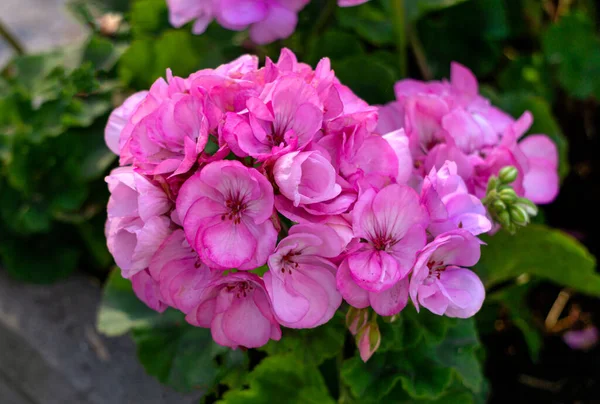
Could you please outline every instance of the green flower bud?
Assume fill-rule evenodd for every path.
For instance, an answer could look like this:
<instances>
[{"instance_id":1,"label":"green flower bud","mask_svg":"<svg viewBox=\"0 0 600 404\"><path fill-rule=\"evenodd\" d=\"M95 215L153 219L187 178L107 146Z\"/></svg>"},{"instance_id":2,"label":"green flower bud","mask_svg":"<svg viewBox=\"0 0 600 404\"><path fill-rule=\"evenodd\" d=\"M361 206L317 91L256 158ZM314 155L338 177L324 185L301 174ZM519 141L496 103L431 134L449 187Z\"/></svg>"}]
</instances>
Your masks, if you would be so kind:
<instances>
[{"instance_id":1,"label":"green flower bud","mask_svg":"<svg viewBox=\"0 0 600 404\"><path fill-rule=\"evenodd\" d=\"M500 182L504 183L505 184L509 184L515 181L518 175L518 171L516 167L512 166L506 166L501 169L498 175L499 177Z\"/></svg>"},{"instance_id":2,"label":"green flower bud","mask_svg":"<svg viewBox=\"0 0 600 404\"><path fill-rule=\"evenodd\" d=\"M508 188L501 190L499 193L499 197L501 201L508 205L510 205L514 203L517 199L517 195L513 188Z\"/></svg>"},{"instance_id":3,"label":"green flower bud","mask_svg":"<svg viewBox=\"0 0 600 404\"><path fill-rule=\"evenodd\" d=\"M496 189L498 185L498 178L491 176L489 179L486 191L487 192L485 193L489 195L492 191Z\"/></svg>"},{"instance_id":4,"label":"green flower bud","mask_svg":"<svg viewBox=\"0 0 600 404\"><path fill-rule=\"evenodd\" d=\"M517 198L516 205L520 207L531 217L536 216L538 213L538 208L534 203L529 200L525 198Z\"/></svg>"},{"instance_id":5,"label":"green flower bud","mask_svg":"<svg viewBox=\"0 0 600 404\"><path fill-rule=\"evenodd\" d=\"M495 200L492 205L493 209L499 214L507 209L507 205L503 202L500 200Z\"/></svg>"},{"instance_id":6,"label":"green flower bud","mask_svg":"<svg viewBox=\"0 0 600 404\"><path fill-rule=\"evenodd\" d=\"M511 224L511 218L510 213L506 210L504 210L497 214L497 221L505 228L509 228Z\"/></svg>"},{"instance_id":7,"label":"green flower bud","mask_svg":"<svg viewBox=\"0 0 600 404\"><path fill-rule=\"evenodd\" d=\"M529 217L527 213L524 209L517 205L512 205L509 210L510 214L511 220L514 224L518 225L523 226L527 225L529 222Z\"/></svg>"}]
</instances>

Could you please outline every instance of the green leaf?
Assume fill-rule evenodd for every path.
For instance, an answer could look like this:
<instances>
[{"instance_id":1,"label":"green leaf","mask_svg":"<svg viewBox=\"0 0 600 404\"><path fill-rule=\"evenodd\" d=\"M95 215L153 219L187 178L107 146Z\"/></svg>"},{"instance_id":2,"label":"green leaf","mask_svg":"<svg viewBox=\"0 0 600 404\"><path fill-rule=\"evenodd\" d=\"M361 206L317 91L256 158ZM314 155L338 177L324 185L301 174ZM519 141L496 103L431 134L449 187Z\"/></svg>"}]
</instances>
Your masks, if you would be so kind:
<instances>
[{"instance_id":1,"label":"green leaf","mask_svg":"<svg viewBox=\"0 0 600 404\"><path fill-rule=\"evenodd\" d=\"M338 313L332 320L325 324L313 329L298 330L288 329L283 329L283 335L280 341L271 341L264 347L260 349L271 355L276 355L289 354L289 357L306 364L319 365L326 360L337 355L343 348L346 332L343 315Z\"/></svg>"},{"instance_id":2,"label":"green leaf","mask_svg":"<svg viewBox=\"0 0 600 404\"><path fill-rule=\"evenodd\" d=\"M382 104L390 101L394 99L393 86L397 78L394 69L381 60L377 60L373 58L368 58L368 64L366 56L357 55L332 64L332 66L341 82L348 86L360 97L372 104Z\"/></svg>"},{"instance_id":3,"label":"green leaf","mask_svg":"<svg viewBox=\"0 0 600 404\"><path fill-rule=\"evenodd\" d=\"M109 71L113 68L126 49L126 46L122 45L115 45L113 42L106 38L98 35L92 35L88 41L85 47L82 60L91 62L94 67L99 70Z\"/></svg>"},{"instance_id":4,"label":"green leaf","mask_svg":"<svg viewBox=\"0 0 600 404\"><path fill-rule=\"evenodd\" d=\"M471 0L446 9L438 13L432 14L420 20L417 25L418 33L426 55L429 66L436 77L448 77L451 62L456 61L468 66L478 76L483 76L493 71L502 58L502 41L508 37L509 31L504 2L500 0Z\"/></svg>"},{"instance_id":5,"label":"green leaf","mask_svg":"<svg viewBox=\"0 0 600 404\"><path fill-rule=\"evenodd\" d=\"M137 346L138 357L148 373L154 376L161 382L167 384L177 390L182 391L198 390L205 394L211 392L230 371L243 371L248 365L246 356L240 351L234 351L229 348L218 345L214 343L209 329L197 328L182 322L180 325L172 325L155 328L137 328L133 330L133 338Z\"/></svg>"},{"instance_id":6,"label":"green leaf","mask_svg":"<svg viewBox=\"0 0 600 404\"><path fill-rule=\"evenodd\" d=\"M596 35L592 19L582 12L577 12L562 17L542 35L542 48L547 59L550 64L556 65L558 81L573 97L584 99L591 96L600 97L600 37Z\"/></svg>"},{"instance_id":7,"label":"green leaf","mask_svg":"<svg viewBox=\"0 0 600 404\"><path fill-rule=\"evenodd\" d=\"M219 403L224 404L271 404L275 403L298 404L322 404L335 403L329 395L327 388L319 371L316 367L298 362L292 357L279 355L266 357L250 374L248 378L249 388L244 390L237 389L226 392L223 398Z\"/></svg>"},{"instance_id":8,"label":"green leaf","mask_svg":"<svg viewBox=\"0 0 600 404\"><path fill-rule=\"evenodd\" d=\"M405 6L406 8L407 18L412 21L416 20L431 12L438 11L464 2L468 0L406 0Z\"/></svg>"},{"instance_id":9,"label":"green leaf","mask_svg":"<svg viewBox=\"0 0 600 404\"><path fill-rule=\"evenodd\" d=\"M520 230L514 237L505 232L500 232L493 236L487 236L482 238L488 245L482 248L482 257L475 270L488 288L503 281L515 278L522 274L527 273L556 283L563 286L571 287L585 294L596 296L600 296L600 276L595 272L596 263L595 259L584 246L572 237L560 231L549 228L545 226L532 224Z\"/></svg>"},{"instance_id":10,"label":"green leaf","mask_svg":"<svg viewBox=\"0 0 600 404\"><path fill-rule=\"evenodd\" d=\"M393 24L390 19L390 15L379 2L371 2L357 7L339 7L336 12L336 16L340 26L349 30L353 30L360 37L376 46L388 45L394 43L394 35Z\"/></svg>"},{"instance_id":11,"label":"green leaf","mask_svg":"<svg viewBox=\"0 0 600 404\"><path fill-rule=\"evenodd\" d=\"M333 30L327 30L322 36L318 37L310 48L309 57L306 59L314 65L322 58L327 57L333 61L345 59L350 56L364 54L364 49L362 44L356 36L345 32Z\"/></svg>"},{"instance_id":12,"label":"green leaf","mask_svg":"<svg viewBox=\"0 0 600 404\"><path fill-rule=\"evenodd\" d=\"M18 238L9 238L5 233L0 244L0 254L3 266L12 277L22 281L43 284L51 283L64 278L71 274L76 268L80 253L77 249L68 244L60 244L55 235L45 236L39 236L26 239Z\"/></svg>"},{"instance_id":13,"label":"green leaf","mask_svg":"<svg viewBox=\"0 0 600 404\"><path fill-rule=\"evenodd\" d=\"M513 61L499 74L498 79L499 85L504 92L515 91L532 94L540 97L552 103L554 96L554 90L551 85L552 82L549 68L542 54L537 53L532 54L519 57Z\"/></svg>"},{"instance_id":14,"label":"green leaf","mask_svg":"<svg viewBox=\"0 0 600 404\"><path fill-rule=\"evenodd\" d=\"M96 326L99 332L103 334L111 337L123 335L134 329L150 329L156 325L169 324L182 321L181 316L173 311L167 311L164 315L160 315L156 312L148 307L135 296L130 281L121 277L119 269L115 269L111 273L104 288L102 300L98 312Z\"/></svg>"},{"instance_id":15,"label":"green leaf","mask_svg":"<svg viewBox=\"0 0 600 404\"><path fill-rule=\"evenodd\" d=\"M169 23L167 3L163 0L136 0L132 5L130 13L131 27L133 35L137 38L145 36L153 36L170 27Z\"/></svg>"},{"instance_id":16,"label":"green leaf","mask_svg":"<svg viewBox=\"0 0 600 404\"><path fill-rule=\"evenodd\" d=\"M147 372L161 381L180 391L200 390L204 394L213 392L221 381L231 382L241 378L248 368L248 357L239 350L235 351L218 345L213 341L210 330L193 327L185 322L183 313L170 309L162 314L153 311L138 299L133 292L130 281L122 278L117 269L111 273L105 288L97 319L97 327L100 332L109 336L122 335L130 331L137 346L138 355Z\"/></svg>"}]
</instances>

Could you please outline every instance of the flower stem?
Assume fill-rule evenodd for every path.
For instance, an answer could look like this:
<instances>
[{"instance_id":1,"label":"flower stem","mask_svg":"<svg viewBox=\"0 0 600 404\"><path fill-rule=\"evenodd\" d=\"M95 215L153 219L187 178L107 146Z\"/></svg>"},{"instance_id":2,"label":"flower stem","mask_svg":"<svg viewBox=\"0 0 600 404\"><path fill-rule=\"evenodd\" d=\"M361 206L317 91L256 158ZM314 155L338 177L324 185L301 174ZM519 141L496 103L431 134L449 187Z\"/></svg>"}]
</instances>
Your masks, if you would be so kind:
<instances>
[{"instance_id":1,"label":"flower stem","mask_svg":"<svg viewBox=\"0 0 600 404\"><path fill-rule=\"evenodd\" d=\"M23 55L25 52L24 48L16 37L11 34L9 30L5 27L0 20L0 37L7 41L8 43L15 52L20 55Z\"/></svg>"},{"instance_id":2,"label":"flower stem","mask_svg":"<svg viewBox=\"0 0 600 404\"><path fill-rule=\"evenodd\" d=\"M407 46L406 23L405 7L404 0L392 0L392 17L396 38L396 45L399 58L399 64L401 77L406 78L408 73L407 62Z\"/></svg>"}]
</instances>

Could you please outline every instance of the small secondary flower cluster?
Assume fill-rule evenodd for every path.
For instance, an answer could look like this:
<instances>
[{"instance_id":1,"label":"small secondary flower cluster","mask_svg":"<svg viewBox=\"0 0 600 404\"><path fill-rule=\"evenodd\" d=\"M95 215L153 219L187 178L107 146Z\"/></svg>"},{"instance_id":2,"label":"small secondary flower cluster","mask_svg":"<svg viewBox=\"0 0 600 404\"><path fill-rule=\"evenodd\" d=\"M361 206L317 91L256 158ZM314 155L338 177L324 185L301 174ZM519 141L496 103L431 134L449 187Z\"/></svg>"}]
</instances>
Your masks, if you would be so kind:
<instances>
[{"instance_id":1,"label":"small secondary flower cluster","mask_svg":"<svg viewBox=\"0 0 600 404\"><path fill-rule=\"evenodd\" d=\"M518 181L517 193L548 202L556 191L539 179L556 178L556 149L545 137L533 136L516 143L525 130L531 116L515 121L478 96L475 77L463 67L454 64L450 83L398 82L398 101L380 110L361 100L337 79L326 58L314 68L298 62L292 52L284 48L276 64L269 59L261 69L256 57L247 55L218 68L199 71L186 78L175 77L169 72L148 90L133 95L111 114L106 130L107 145L120 156L120 166L106 178L111 193L106 228L108 247L125 278L131 279L136 295L158 312L170 306L182 311L191 325L210 328L215 342L230 347L258 347L281 337L281 327L314 328L329 321L344 300L356 309L371 307L378 315L391 316L401 312L409 301L438 315L465 318L478 312L486 295L480 279L469 269L479 261L481 241L475 236L492 230L492 222L481 200L481 187L506 164L518 165L524 177ZM372 330L355 330L362 338Z\"/></svg>"},{"instance_id":2,"label":"small secondary flower cluster","mask_svg":"<svg viewBox=\"0 0 600 404\"><path fill-rule=\"evenodd\" d=\"M192 30L194 34L202 34L214 19L223 27L230 30L239 31L249 28L249 36L256 44L265 44L289 37L294 31L297 24L298 14L311 0L167 0L169 11L169 18L171 25L178 28L194 20ZM366 2L369 0L338 0L338 5L342 7L355 6Z\"/></svg>"}]
</instances>

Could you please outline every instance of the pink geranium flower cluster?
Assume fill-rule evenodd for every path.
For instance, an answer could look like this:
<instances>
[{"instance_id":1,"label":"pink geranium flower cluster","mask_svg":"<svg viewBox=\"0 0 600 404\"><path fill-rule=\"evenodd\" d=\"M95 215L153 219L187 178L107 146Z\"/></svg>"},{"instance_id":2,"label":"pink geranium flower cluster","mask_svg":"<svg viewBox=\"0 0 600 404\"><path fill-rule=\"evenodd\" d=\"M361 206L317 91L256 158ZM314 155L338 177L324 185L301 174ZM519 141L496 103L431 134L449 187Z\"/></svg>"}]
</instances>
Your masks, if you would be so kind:
<instances>
[{"instance_id":1,"label":"pink geranium flower cluster","mask_svg":"<svg viewBox=\"0 0 600 404\"><path fill-rule=\"evenodd\" d=\"M215 342L230 347L258 347L281 337L281 327L314 328L329 321L344 300L357 309L370 307L382 317L400 313L411 299L418 311L422 306L435 314L463 318L473 316L482 305L486 291L476 274L469 269L478 262L481 243L476 236L491 230L492 224L480 199L486 178L508 164L518 165L525 174L519 183L525 195L548 202L555 193L552 183L540 182L556 175L556 149L545 137L533 136L516 143L530 122L529 114L516 122L477 95L477 83L469 71L455 64L451 83L398 82L398 101L380 110L361 100L337 79L326 58L314 68L299 62L291 51L284 49L276 63L268 59L261 69L256 57L247 55L218 68L199 71L184 79L167 72L167 79L158 79L148 91L134 94L112 113L106 129L106 144L120 156L120 166L107 177L110 193L106 231L108 246L125 278L131 279L136 295L157 312L172 307L183 312L191 325L210 328ZM370 330L357 331L362 339Z\"/></svg>"},{"instance_id":2,"label":"pink geranium flower cluster","mask_svg":"<svg viewBox=\"0 0 600 404\"><path fill-rule=\"evenodd\" d=\"M238 31L249 29L250 38L257 44L265 44L288 37L294 32L298 19L298 12L308 4L311 0L167 0L170 24L178 28L190 22L194 21L192 30L194 34L202 34L213 20L217 21L221 26L230 30ZM366 2L369 0L338 0L338 5L342 7L355 6Z\"/></svg>"}]
</instances>

